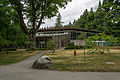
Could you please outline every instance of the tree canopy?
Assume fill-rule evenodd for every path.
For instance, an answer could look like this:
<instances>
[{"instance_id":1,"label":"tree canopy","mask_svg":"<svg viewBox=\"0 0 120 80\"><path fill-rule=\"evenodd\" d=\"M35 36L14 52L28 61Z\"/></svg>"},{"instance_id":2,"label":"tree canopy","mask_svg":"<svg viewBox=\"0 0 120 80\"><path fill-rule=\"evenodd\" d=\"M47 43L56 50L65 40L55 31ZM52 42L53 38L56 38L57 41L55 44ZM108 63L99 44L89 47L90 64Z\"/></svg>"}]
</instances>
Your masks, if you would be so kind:
<instances>
[{"instance_id":1,"label":"tree canopy","mask_svg":"<svg viewBox=\"0 0 120 80\"><path fill-rule=\"evenodd\" d=\"M2 48L2 46L7 47L7 48L11 45L22 45L29 41L28 37L23 33L20 27L18 22L19 22L17 14L18 13L14 12L16 11L11 8L13 7L9 5L9 1L7 0L1 0L0 3L0 48Z\"/></svg>"},{"instance_id":2,"label":"tree canopy","mask_svg":"<svg viewBox=\"0 0 120 80\"><path fill-rule=\"evenodd\" d=\"M120 37L118 34L119 32L120 34L120 4L119 6L120 2L119 0L103 0L102 4L99 0L99 3L98 7L96 11L95 10L94 12L92 7L90 11L89 11L86 9L80 17L79 19L78 19L73 23L74 27L77 27L89 30L94 30L108 32L111 34L112 34L117 37L119 36Z\"/></svg>"},{"instance_id":3,"label":"tree canopy","mask_svg":"<svg viewBox=\"0 0 120 80\"><path fill-rule=\"evenodd\" d=\"M35 47L35 37L36 33L40 27L44 22L43 22L46 18L50 18L54 16L58 13L58 9L61 8L63 8L64 7L65 9L65 4L66 6L68 2L72 0L9 0L9 1L13 7L16 11L19 16L20 26L24 32L29 38L32 42L33 43L32 45L34 49Z\"/></svg>"},{"instance_id":4,"label":"tree canopy","mask_svg":"<svg viewBox=\"0 0 120 80\"><path fill-rule=\"evenodd\" d=\"M55 26L57 28L62 27L62 23L64 22L61 22L61 17L62 19L60 12L57 16Z\"/></svg>"}]
</instances>

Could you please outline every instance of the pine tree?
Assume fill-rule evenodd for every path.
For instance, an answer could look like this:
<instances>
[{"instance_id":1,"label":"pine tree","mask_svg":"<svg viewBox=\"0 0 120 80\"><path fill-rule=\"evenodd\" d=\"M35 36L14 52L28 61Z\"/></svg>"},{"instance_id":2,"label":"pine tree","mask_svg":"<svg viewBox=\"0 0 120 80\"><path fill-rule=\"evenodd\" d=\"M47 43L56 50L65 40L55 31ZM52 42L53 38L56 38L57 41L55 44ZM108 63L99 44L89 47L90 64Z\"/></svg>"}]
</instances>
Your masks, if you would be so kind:
<instances>
[{"instance_id":1,"label":"pine tree","mask_svg":"<svg viewBox=\"0 0 120 80\"><path fill-rule=\"evenodd\" d=\"M99 0L99 4L97 10L101 9L101 8L102 4L101 6L101 1Z\"/></svg>"},{"instance_id":2,"label":"pine tree","mask_svg":"<svg viewBox=\"0 0 120 80\"><path fill-rule=\"evenodd\" d=\"M73 27L75 27L76 20L74 19L73 23Z\"/></svg>"},{"instance_id":3,"label":"pine tree","mask_svg":"<svg viewBox=\"0 0 120 80\"><path fill-rule=\"evenodd\" d=\"M108 30L109 28L109 32L115 36L119 36L120 37L118 34L120 34L120 1L118 0L103 0L103 6L102 4L103 10L107 13L105 14L106 24L109 26Z\"/></svg>"},{"instance_id":4,"label":"pine tree","mask_svg":"<svg viewBox=\"0 0 120 80\"><path fill-rule=\"evenodd\" d=\"M86 9L83 14L84 15L81 15L79 19L75 22L75 27L77 27L87 29L86 23L88 22L87 18L89 14L88 10Z\"/></svg>"},{"instance_id":5,"label":"pine tree","mask_svg":"<svg viewBox=\"0 0 120 80\"><path fill-rule=\"evenodd\" d=\"M73 27L73 25L70 21L68 25L70 26L68 27Z\"/></svg>"},{"instance_id":6,"label":"pine tree","mask_svg":"<svg viewBox=\"0 0 120 80\"><path fill-rule=\"evenodd\" d=\"M86 29L90 30L94 29L93 21L95 18L95 12L94 14L93 9L92 6L89 14L87 17L87 23L85 24L86 28Z\"/></svg>"},{"instance_id":7,"label":"pine tree","mask_svg":"<svg viewBox=\"0 0 120 80\"><path fill-rule=\"evenodd\" d=\"M99 4L97 9L95 13L95 18L93 24L94 25L93 29L96 29L100 31L107 31L107 27L106 22L104 16L105 18L105 12L102 8L101 1L99 1Z\"/></svg>"},{"instance_id":8,"label":"pine tree","mask_svg":"<svg viewBox=\"0 0 120 80\"><path fill-rule=\"evenodd\" d=\"M62 23L64 22L61 22L61 17L62 19L60 12L57 16L56 20L55 27L58 28L62 27Z\"/></svg>"}]
</instances>

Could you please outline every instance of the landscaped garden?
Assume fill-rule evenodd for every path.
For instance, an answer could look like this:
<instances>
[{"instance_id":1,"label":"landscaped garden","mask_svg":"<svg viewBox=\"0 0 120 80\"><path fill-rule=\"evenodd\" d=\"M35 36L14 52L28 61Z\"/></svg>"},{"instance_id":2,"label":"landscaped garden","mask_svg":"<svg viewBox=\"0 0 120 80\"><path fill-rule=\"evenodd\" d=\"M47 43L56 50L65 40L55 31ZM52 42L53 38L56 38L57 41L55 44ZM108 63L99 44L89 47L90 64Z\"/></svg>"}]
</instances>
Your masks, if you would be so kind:
<instances>
[{"instance_id":1,"label":"landscaped garden","mask_svg":"<svg viewBox=\"0 0 120 80\"><path fill-rule=\"evenodd\" d=\"M53 54L51 53L47 53L48 56L51 56L49 57L53 60L51 61L55 64L50 68L48 69L51 70L66 71L78 71L85 72L83 71L92 72L90 71L94 72L98 71L103 72L120 72L120 49L110 49L110 53L108 55L107 53L105 54L89 53L89 49L86 49L86 57L84 62L84 50L82 49L80 50L76 50L77 54L75 60L74 59L74 50L67 50L59 51Z\"/></svg>"}]
</instances>

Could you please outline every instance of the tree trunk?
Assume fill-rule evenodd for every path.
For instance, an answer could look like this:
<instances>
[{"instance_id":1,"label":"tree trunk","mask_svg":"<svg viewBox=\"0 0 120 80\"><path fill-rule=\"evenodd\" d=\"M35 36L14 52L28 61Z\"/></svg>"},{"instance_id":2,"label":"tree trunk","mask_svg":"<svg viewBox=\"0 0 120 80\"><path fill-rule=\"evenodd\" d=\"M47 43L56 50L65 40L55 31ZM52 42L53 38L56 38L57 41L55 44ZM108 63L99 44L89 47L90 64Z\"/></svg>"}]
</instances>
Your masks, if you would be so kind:
<instances>
[{"instance_id":1,"label":"tree trunk","mask_svg":"<svg viewBox=\"0 0 120 80\"><path fill-rule=\"evenodd\" d=\"M6 53L8 54L9 53L8 50L8 46L6 46Z\"/></svg>"},{"instance_id":2,"label":"tree trunk","mask_svg":"<svg viewBox=\"0 0 120 80\"><path fill-rule=\"evenodd\" d=\"M36 36L34 34L33 37L31 41L31 50L35 50L36 46Z\"/></svg>"}]
</instances>

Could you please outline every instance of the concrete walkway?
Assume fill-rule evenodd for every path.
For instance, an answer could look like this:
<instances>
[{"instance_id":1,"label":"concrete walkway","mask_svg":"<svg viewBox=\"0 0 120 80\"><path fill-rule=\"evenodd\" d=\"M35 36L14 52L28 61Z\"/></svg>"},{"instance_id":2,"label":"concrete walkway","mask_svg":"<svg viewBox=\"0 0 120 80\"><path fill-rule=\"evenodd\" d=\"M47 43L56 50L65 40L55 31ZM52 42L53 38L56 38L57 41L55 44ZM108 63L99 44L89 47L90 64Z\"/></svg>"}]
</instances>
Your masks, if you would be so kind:
<instances>
[{"instance_id":1,"label":"concrete walkway","mask_svg":"<svg viewBox=\"0 0 120 80\"><path fill-rule=\"evenodd\" d=\"M39 58L39 56L46 53L47 52L43 52L39 54L38 54L27 59L21 62L14 64L2 66L0 66L0 80L120 80L120 73L118 72L67 72L63 71L63 72L56 71L42 70L38 70L30 68L34 61L38 58Z\"/></svg>"}]
</instances>

